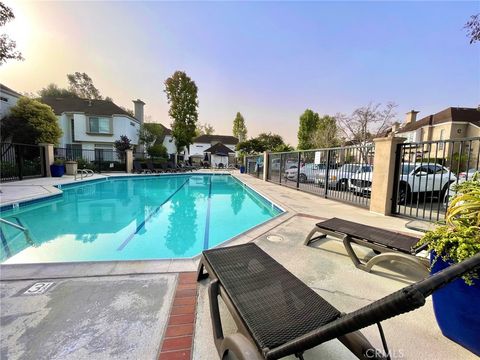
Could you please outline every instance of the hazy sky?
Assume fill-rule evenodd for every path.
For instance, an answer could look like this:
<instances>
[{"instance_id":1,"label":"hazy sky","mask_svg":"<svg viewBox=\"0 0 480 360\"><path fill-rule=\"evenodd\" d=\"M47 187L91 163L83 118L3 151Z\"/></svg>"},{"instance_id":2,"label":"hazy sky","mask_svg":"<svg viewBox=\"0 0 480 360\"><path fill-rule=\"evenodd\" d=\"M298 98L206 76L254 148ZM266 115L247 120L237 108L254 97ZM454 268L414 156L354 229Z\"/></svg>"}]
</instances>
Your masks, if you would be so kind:
<instances>
[{"instance_id":1,"label":"hazy sky","mask_svg":"<svg viewBox=\"0 0 480 360\"><path fill-rule=\"evenodd\" d=\"M118 105L133 107L131 100L139 98L146 102L145 112L154 120L169 126L168 110L163 81L176 70L185 70L199 87L200 121L212 124L218 134L231 134L232 122L237 110L244 115L250 137L269 130L279 134L295 146L299 115L308 107L322 114L347 113L367 103L393 101L398 104L398 119L403 121L405 113L412 109L419 110L422 117L451 106L476 107L480 102L480 44L470 45L463 27L470 15L480 12L480 2L243 2L35 2L5 1L14 11L17 19L5 29L15 39L26 60L22 62L11 61L0 67L0 82L20 92L35 92L51 82L66 86L66 74L76 71L88 73L103 95L112 97Z\"/></svg>"}]
</instances>

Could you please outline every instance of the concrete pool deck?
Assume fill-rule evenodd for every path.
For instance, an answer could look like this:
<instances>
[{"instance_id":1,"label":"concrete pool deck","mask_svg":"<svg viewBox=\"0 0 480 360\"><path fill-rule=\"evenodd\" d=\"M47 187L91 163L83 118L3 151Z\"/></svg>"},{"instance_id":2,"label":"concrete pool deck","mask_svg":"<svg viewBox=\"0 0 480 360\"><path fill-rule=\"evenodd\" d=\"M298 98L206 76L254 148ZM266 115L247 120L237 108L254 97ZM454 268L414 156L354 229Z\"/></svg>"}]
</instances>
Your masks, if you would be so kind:
<instances>
[{"instance_id":1,"label":"concrete pool deck","mask_svg":"<svg viewBox=\"0 0 480 360\"><path fill-rule=\"evenodd\" d=\"M289 270L340 310L347 312L365 305L419 279L419 275L411 271L402 264L391 263L384 267L378 267L370 274L355 268L346 253L341 242L333 240L323 242L321 248L303 246L302 242L316 221L322 218L338 217L383 228L420 235L405 227L407 220L399 218L381 216L364 209L333 201L270 183L245 175L234 173L238 178L285 209L287 213L236 238L224 245L231 245L254 241ZM33 279L44 279L65 284L82 282L84 291L78 296L89 299L89 281L104 281L118 284L118 291L122 291L124 280L137 279L140 283L144 278L159 279L175 279L164 283L162 291L169 295L171 304L175 286L176 272L195 270L199 258L194 258L172 265L171 261L166 264L153 266L144 261L121 264L72 264L66 273L74 278L62 277L66 264L36 264L27 269L0 266L2 282L2 319L4 314L5 303L9 303L7 321L16 315L17 327L5 327L2 321L2 336L24 336L17 333L21 315L43 311L32 305L34 311L20 305L18 299L24 301L19 291L34 283ZM476 356L443 336L436 324L430 298L425 306L418 310L389 320L383 323L392 358L415 359L476 359ZM195 332L193 350L181 344L184 336L173 336L174 352L177 359L218 359L214 345L206 291L208 279L199 283L195 321ZM353 358L338 341L334 340L304 353L305 359L348 359ZM91 341L92 346L98 346L98 352L84 342L77 351L90 351L90 358L102 360L107 352L104 343ZM369 327L363 332L373 344L381 349L381 342L375 328ZM55 293L53 287L51 294L56 300L42 300L45 307L50 301L62 305L67 302L62 292ZM222 318L227 334L234 331L235 325L230 317L222 311ZM22 321L23 333L34 334L41 329L36 324ZM72 307L74 316L82 316L86 322L89 318L86 307ZM152 336L150 340L158 353L162 347L162 338ZM157 326L165 331L168 317L157 316ZM57 340L69 342L68 334L58 327ZM134 338L130 339L116 334L133 349L137 346ZM108 324L104 322L95 327L96 331L107 331ZM359 254L367 258L372 254L367 250L358 247ZM138 358L150 359L153 351L148 350ZM28 352L31 358L41 358L41 352ZM140 316L155 312L141 309L135 315ZM61 358L78 359L78 352ZM133 322L124 331L132 331L137 322ZM158 312L161 306L169 306L164 303L153 306ZM47 324L55 320L47 316L43 321ZM21 358L13 351L9 359ZM57 345L50 342L45 345L51 348ZM96 266L105 267L101 272ZM268 235L277 235L269 240ZM149 293L144 296L156 296ZM12 345L7 345L9 352ZM17 354L23 354L20 349Z\"/></svg>"}]
</instances>

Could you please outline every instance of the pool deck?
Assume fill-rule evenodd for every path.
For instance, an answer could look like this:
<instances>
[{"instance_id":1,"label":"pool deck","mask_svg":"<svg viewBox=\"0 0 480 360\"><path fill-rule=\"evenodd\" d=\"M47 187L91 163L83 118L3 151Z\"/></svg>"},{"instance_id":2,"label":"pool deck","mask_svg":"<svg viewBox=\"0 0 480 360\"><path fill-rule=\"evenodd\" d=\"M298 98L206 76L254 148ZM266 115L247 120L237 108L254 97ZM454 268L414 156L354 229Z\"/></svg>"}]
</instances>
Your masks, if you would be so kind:
<instances>
[{"instance_id":1,"label":"pool deck","mask_svg":"<svg viewBox=\"0 0 480 360\"><path fill-rule=\"evenodd\" d=\"M213 342L207 294L208 279L196 284L192 281L199 257L185 260L119 262L1 266L1 358L15 359L38 358L78 359L87 357L95 359L118 358L167 359L218 359ZM285 209L286 213L230 241L225 246L253 241L308 285L340 310L346 312L354 310L420 279L420 275L401 264L392 262L369 273L356 269L347 255L340 241L329 240L313 247L304 247L302 242L315 223L323 218L338 217L380 227L420 235L404 227L408 220L375 214L363 209L265 182L246 175L235 173L238 178ZM430 297L425 306L413 312L388 320L383 323L392 359L476 359L476 356L443 336L437 327ZM305 359L350 359L354 358L336 339L306 352ZM21 191L16 183L1 185L2 193L15 201L37 196L42 190ZM43 295L22 295L25 290L39 279L56 283ZM373 344L381 349L381 343L375 327L368 327L363 332ZM53 183L51 179L30 179L31 185L49 190ZM235 329L234 322L223 309L222 314L226 335ZM357 248L366 259L372 255L367 249ZM148 278L151 288L146 291L142 286ZM105 294L97 289L100 282L107 290ZM73 289L77 289L74 297L69 295ZM145 319L145 327L137 319ZM38 337L38 342L30 343Z\"/></svg>"}]
</instances>

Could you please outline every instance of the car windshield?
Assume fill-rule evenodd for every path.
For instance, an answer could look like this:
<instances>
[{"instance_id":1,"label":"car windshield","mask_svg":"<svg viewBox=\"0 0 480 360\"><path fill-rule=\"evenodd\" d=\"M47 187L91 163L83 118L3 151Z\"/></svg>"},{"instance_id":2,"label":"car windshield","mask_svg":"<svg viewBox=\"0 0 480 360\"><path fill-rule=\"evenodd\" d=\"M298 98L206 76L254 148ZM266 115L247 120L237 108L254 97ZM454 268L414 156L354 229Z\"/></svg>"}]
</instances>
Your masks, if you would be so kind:
<instances>
[{"instance_id":1,"label":"car windshield","mask_svg":"<svg viewBox=\"0 0 480 360\"><path fill-rule=\"evenodd\" d=\"M413 170L414 166L413 164L403 164L402 167L402 174L408 174Z\"/></svg>"}]
</instances>

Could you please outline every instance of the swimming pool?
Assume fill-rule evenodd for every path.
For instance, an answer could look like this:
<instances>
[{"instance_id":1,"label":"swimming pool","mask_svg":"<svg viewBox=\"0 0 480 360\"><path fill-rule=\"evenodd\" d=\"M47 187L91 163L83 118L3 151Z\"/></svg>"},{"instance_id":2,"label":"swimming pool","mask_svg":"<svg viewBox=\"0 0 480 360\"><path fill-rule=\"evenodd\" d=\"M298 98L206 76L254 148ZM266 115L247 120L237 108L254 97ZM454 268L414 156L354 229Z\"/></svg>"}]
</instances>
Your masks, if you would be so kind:
<instances>
[{"instance_id":1,"label":"swimming pool","mask_svg":"<svg viewBox=\"0 0 480 360\"><path fill-rule=\"evenodd\" d=\"M76 184L61 186L63 194L49 199L2 211L1 218L28 230L24 231L6 223L0 222L0 262L5 264L92 261L132 260L184 258L195 256L205 249L211 248L254 227L279 215L282 210L230 175L182 175L167 176L115 177Z\"/></svg>"}]
</instances>

